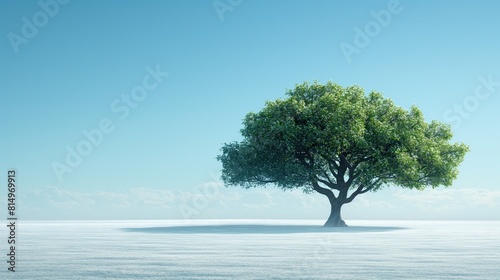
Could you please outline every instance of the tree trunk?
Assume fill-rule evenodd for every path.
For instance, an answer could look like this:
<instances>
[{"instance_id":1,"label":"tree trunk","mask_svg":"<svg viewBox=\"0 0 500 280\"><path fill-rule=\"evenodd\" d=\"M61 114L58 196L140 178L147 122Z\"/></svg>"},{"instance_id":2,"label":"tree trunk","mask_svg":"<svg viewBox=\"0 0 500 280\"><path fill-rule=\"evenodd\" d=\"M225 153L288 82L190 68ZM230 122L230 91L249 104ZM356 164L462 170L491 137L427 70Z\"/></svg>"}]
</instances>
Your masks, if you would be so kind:
<instances>
[{"instance_id":1,"label":"tree trunk","mask_svg":"<svg viewBox=\"0 0 500 280\"><path fill-rule=\"evenodd\" d=\"M347 225L343 219L342 221L341 214L341 208L343 204L341 203L331 202L331 213L328 219L324 225L324 227L347 227Z\"/></svg>"}]
</instances>

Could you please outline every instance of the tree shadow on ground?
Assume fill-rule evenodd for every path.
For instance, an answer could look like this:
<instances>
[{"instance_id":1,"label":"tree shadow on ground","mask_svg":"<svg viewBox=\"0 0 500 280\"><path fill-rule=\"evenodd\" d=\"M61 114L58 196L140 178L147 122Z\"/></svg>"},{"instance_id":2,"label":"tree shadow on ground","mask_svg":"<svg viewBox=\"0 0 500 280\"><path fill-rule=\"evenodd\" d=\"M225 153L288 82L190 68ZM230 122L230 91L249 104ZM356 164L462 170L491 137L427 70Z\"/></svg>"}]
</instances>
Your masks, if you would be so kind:
<instances>
[{"instance_id":1,"label":"tree shadow on ground","mask_svg":"<svg viewBox=\"0 0 500 280\"><path fill-rule=\"evenodd\" d=\"M129 232L135 232L157 234L282 234L305 233L327 233L331 232L354 233L379 232L383 232L406 229L402 227L388 227L366 226L358 226L330 228L326 227L310 225L273 225L236 224L232 225L204 225L182 226L156 227L130 228L123 228L122 230Z\"/></svg>"}]
</instances>

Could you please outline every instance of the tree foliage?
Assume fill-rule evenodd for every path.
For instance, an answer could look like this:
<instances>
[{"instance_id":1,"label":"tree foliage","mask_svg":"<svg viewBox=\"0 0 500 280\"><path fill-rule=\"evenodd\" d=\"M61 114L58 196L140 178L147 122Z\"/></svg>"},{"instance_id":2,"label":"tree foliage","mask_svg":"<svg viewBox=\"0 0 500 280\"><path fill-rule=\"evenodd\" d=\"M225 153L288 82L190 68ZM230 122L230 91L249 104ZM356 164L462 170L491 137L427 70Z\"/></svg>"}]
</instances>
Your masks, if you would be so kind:
<instances>
[{"instance_id":1,"label":"tree foliage","mask_svg":"<svg viewBox=\"0 0 500 280\"><path fill-rule=\"evenodd\" d=\"M408 110L399 107L380 93L373 91L368 94L359 86L344 87L330 82L323 85L316 82L312 84L306 82L287 92L287 98L268 102L260 112L247 114L243 122L242 141L225 144L222 148L222 154L218 158L222 163L222 178L226 185L238 185L246 188L271 184L283 189L302 188L306 193L314 190L327 196L332 204L342 204L351 202L357 195L391 185L420 190L427 187L450 186L458 174L458 167L468 150L466 145L459 143L451 143L452 135L450 126L436 121L426 122L422 113L415 105Z\"/></svg>"}]
</instances>

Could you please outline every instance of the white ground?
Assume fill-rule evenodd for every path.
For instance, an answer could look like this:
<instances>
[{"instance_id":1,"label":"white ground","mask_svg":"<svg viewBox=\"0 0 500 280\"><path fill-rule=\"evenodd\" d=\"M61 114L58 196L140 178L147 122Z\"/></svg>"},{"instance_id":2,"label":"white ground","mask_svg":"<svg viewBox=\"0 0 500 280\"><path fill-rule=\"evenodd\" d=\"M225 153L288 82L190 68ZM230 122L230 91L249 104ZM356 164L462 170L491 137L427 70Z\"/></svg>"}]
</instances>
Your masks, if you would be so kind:
<instances>
[{"instance_id":1,"label":"white ground","mask_svg":"<svg viewBox=\"0 0 500 280\"><path fill-rule=\"evenodd\" d=\"M0 244L2 259L0 270L0 279L235 279L454 279L500 279L500 222L496 222L348 221L350 228L336 229L323 229L321 221L259 220L200 220L194 221L34 222L18 222L17 273L7 272L6 253L6 237ZM2 235L7 235L4 227Z\"/></svg>"}]
</instances>

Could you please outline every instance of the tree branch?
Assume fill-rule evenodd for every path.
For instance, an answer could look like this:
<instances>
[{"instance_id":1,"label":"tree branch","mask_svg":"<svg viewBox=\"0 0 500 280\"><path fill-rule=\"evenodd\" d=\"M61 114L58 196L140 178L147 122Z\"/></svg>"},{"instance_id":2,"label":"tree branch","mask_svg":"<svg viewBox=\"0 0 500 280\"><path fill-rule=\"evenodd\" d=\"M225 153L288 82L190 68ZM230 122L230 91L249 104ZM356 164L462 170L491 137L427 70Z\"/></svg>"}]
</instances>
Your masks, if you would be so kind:
<instances>
[{"instance_id":1,"label":"tree branch","mask_svg":"<svg viewBox=\"0 0 500 280\"><path fill-rule=\"evenodd\" d=\"M339 155L340 159L340 166L338 169L338 171L337 182L342 185L345 183L344 177L346 172L348 168L352 168L352 166L347 160L344 154L341 154Z\"/></svg>"},{"instance_id":2,"label":"tree branch","mask_svg":"<svg viewBox=\"0 0 500 280\"><path fill-rule=\"evenodd\" d=\"M373 189L373 187L369 187L367 188L366 188L358 193L359 194L363 194Z\"/></svg>"},{"instance_id":3,"label":"tree branch","mask_svg":"<svg viewBox=\"0 0 500 280\"><path fill-rule=\"evenodd\" d=\"M340 153L341 164L343 161L346 165L347 163L347 168L352 169L353 169L353 167L349 161L347 160L346 156L342 153L341 155Z\"/></svg>"},{"instance_id":4,"label":"tree branch","mask_svg":"<svg viewBox=\"0 0 500 280\"><path fill-rule=\"evenodd\" d=\"M336 184L334 184L330 182L317 177L316 178L317 181L322 183L326 185L327 186L332 189L339 190Z\"/></svg>"},{"instance_id":5,"label":"tree branch","mask_svg":"<svg viewBox=\"0 0 500 280\"><path fill-rule=\"evenodd\" d=\"M346 184L348 187L352 184L355 179L358 178L361 173L362 172L355 172L358 164L355 164L351 170L349 172L349 178Z\"/></svg>"},{"instance_id":6,"label":"tree branch","mask_svg":"<svg viewBox=\"0 0 500 280\"><path fill-rule=\"evenodd\" d=\"M327 157L322 154L319 155L327 162L328 166L329 169L333 176L337 179L338 173L337 175L338 165L334 162L336 161Z\"/></svg>"},{"instance_id":7,"label":"tree branch","mask_svg":"<svg viewBox=\"0 0 500 280\"><path fill-rule=\"evenodd\" d=\"M374 188L373 187L369 187L365 188L364 184L360 184L357 189L346 199L346 203L348 203L352 202L353 199L360 194L366 193L367 192Z\"/></svg>"},{"instance_id":8,"label":"tree branch","mask_svg":"<svg viewBox=\"0 0 500 280\"><path fill-rule=\"evenodd\" d=\"M331 203L332 202L336 199L336 197L332 191L327 189L320 186L319 185L316 181L313 181L312 183L313 189L319 193L324 195L327 196Z\"/></svg>"},{"instance_id":9,"label":"tree branch","mask_svg":"<svg viewBox=\"0 0 500 280\"><path fill-rule=\"evenodd\" d=\"M326 171L325 172L324 170L323 175L331 184L335 185L336 183L335 181L335 183L330 179L330 175L329 177Z\"/></svg>"},{"instance_id":10,"label":"tree branch","mask_svg":"<svg viewBox=\"0 0 500 280\"><path fill-rule=\"evenodd\" d=\"M337 160L334 160L331 162L335 169L338 170L340 167L340 160L338 164L337 161Z\"/></svg>"}]
</instances>

